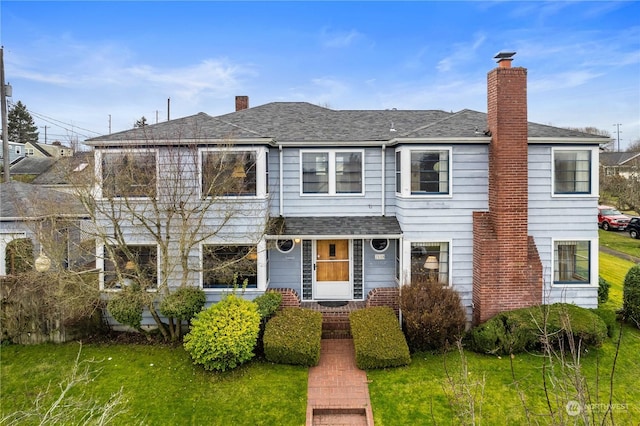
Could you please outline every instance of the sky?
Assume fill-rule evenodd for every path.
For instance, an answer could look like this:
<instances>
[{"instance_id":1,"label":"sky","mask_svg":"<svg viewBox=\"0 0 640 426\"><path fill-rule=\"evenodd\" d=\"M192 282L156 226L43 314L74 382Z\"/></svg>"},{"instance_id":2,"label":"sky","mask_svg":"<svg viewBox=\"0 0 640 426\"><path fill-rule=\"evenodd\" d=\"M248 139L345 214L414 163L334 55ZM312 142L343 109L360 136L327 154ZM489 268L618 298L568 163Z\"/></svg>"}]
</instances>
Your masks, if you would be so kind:
<instances>
[{"instance_id":1,"label":"sky","mask_svg":"<svg viewBox=\"0 0 640 426\"><path fill-rule=\"evenodd\" d=\"M435 109L455 112L466 108L486 112L486 74L497 65L493 58L500 51L517 51L512 65L528 68L528 121L562 127L594 127L609 132L621 149L640 139L640 1L492 1L447 1L375 2L353 1L293 2L205 1L183 2L157 1L88 1L0 1L0 42L4 47L5 79L12 87L11 104L20 101L25 104L39 128L41 142L68 142L129 129L143 116L151 124L203 112L215 116L235 111L235 95L247 95L251 107L277 101L304 101L334 109Z\"/></svg>"}]
</instances>

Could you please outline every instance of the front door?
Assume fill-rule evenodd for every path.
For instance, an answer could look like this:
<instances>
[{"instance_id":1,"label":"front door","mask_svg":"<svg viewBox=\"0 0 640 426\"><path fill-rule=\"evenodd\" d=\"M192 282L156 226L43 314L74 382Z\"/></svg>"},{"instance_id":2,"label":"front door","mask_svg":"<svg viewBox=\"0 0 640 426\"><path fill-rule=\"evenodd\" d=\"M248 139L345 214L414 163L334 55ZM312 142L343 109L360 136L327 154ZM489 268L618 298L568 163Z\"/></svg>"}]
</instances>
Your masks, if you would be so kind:
<instances>
[{"instance_id":1,"label":"front door","mask_svg":"<svg viewBox=\"0 0 640 426\"><path fill-rule=\"evenodd\" d=\"M328 300L347 300L352 298L352 293L350 259L350 241L345 239L343 240L320 240L316 241L315 285L314 298Z\"/></svg>"}]
</instances>

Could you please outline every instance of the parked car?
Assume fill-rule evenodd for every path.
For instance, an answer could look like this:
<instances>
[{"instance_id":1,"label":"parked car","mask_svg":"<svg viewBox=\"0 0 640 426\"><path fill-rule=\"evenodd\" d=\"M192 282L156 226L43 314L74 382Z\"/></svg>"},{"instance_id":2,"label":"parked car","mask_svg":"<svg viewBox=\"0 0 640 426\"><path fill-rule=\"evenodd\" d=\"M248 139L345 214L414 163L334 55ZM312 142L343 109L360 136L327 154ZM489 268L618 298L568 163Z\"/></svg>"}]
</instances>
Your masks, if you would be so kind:
<instances>
[{"instance_id":1,"label":"parked car","mask_svg":"<svg viewBox=\"0 0 640 426\"><path fill-rule=\"evenodd\" d=\"M627 230L632 238L639 239L640 239L640 217L632 217L627 227Z\"/></svg>"},{"instance_id":2,"label":"parked car","mask_svg":"<svg viewBox=\"0 0 640 426\"><path fill-rule=\"evenodd\" d=\"M602 229L606 231L613 230L625 230L630 221L630 217L621 213L620 211L615 208L610 206L600 205L598 208L598 224Z\"/></svg>"}]
</instances>

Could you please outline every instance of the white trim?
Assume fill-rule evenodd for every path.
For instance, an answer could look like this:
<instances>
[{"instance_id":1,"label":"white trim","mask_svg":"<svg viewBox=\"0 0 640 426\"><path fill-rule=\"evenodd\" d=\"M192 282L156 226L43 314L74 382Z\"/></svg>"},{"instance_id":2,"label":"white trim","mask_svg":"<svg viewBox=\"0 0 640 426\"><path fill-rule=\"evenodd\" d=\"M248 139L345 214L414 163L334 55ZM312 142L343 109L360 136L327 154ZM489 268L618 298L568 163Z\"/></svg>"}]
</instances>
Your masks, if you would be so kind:
<instances>
[{"instance_id":1,"label":"white trim","mask_svg":"<svg viewBox=\"0 0 640 426\"><path fill-rule=\"evenodd\" d=\"M268 285L267 276L268 261L266 240L263 238L256 243L255 241L240 241L236 240L228 241L203 241L198 245L199 251L198 255L199 259L198 269L199 271L199 288L208 293L216 294L227 293L234 289L230 287L220 288L204 288L204 273L203 262L204 246L255 246L257 254L256 282L257 280L256 288L247 288L244 293L253 292L257 293L266 291Z\"/></svg>"},{"instance_id":2,"label":"white trim","mask_svg":"<svg viewBox=\"0 0 640 426\"><path fill-rule=\"evenodd\" d=\"M551 275L549 281L551 288L582 288L597 287L599 279L598 275L599 271L598 267L599 261L599 253L598 238L579 238L564 237L562 238L551 238L551 258L550 273ZM589 242L589 253L590 257L589 262L589 283L555 283L555 246L556 242L562 242L564 241L584 241Z\"/></svg>"},{"instance_id":3,"label":"white trim","mask_svg":"<svg viewBox=\"0 0 640 426\"><path fill-rule=\"evenodd\" d=\"M397 192L396 184L394 180L394 190L396 197L412 199L446 199L453 198L453 146L431 145L427 146L416 145L409 147L400 147L396 148L395 152L400 152L401 170L401 193ZM411 185L411 152L422 152L420 151L431 152L447 152L448 158L448 184L447 193L419 194L412 194ZM395 160L394 162L394 179L396 171Z\"/></svg>"},{"instance_id":4,"label":"white trim","mask_svg":"<svg viewBox=\"0 0 640 426\"><path fill-rule=\"evenodd\" d=\"M117 243L113 244L108 244L103 241L98 241L96 238L96 268L99 272L99 290L104 292L111 293L122 291L122 289L112 288L105 288L105 260L108 256L105 249L106 245L114 246L116 249L121 245ZM156 242L134 242L125 242L126 246L156 246L156 288L146 290L150 292L156 292L160 286L160 282L162 281L160 266L161 261L160 257L159 244Z\"/></svg>"},{"instance_id":5,"label":"white trim","mask_svg":"<svg viewBox=\"0 0 640 426\"><path fill-rule=\"evenodd\" d=\"M204 147L198 149L198 158L197 171L196 175L199 194L201 198L203 197L202 178L203 154L208 152L221 153L255 153L256 183L256 193L253 195L230 195L226 196L220 195L215 197L222 199L239 200L259 200L267 198L267 190L266 161L268 161L268 149L265 147Z\"/></svg>"},{"instance_id":6,"label":"white trim","mask_svg":"<svg viewBox=\"0 0 640 426\"><path fill-rule=\"evenodd\" d=\"M411 248L413 243L437 244L448 243L448 258L447 283L449 287L453 286L452 278L453 264L453 240L445 238L441 239L426 239L414 238L410 239L404 238L402 242L401 271L401 276L404 281L404 284L411 284Z\"/></svg>"},{"instance_id":7,"label":"white trim","mask_svg":"<svg viewBox=\"0 0 640 426\"><path fill-rule=\"evenodd\" d=\"M597 197L599 193L599 147L575 147L551 147L551 157L550 161L551 165L551 198L582 198ZM590 193L567 193L555 194L555 152L577 152L580 151L586 151L590 152Z\"/></svg>"},{"instance_id":8,"label":"white trim","mask_svg":"<svg viewBox=\"0 0 640 426\"><path fill-rule=\"evenodd\" d=\"M295 248L296 246L295 239L291 238L280 238L274 241L276 241L275 245L277 250L277 251L283 254L287 254L292 252ZM278 243L280 241L291 241L292 245L290 249L286 251L282 250Z\"/></svg>"},{"instance_id":9,"label":"white trim","mask_svg":"<svg viewBox=\"0 0 640 426\"><path fill-rule=\"evenodd\" d=\"M333 284L337 286L342 286L346 285L349 289L348 294L343 298L341 294L334 297L327 297L319 298L317 292L317 245L318 241L336 240L337 239L320 238L312 240L312 301L347 300L354 300L353 287L354 283L353 258L353 238L350 236L344 236L338 240L346 240L348 243L349 257L348 255L349 269L349 277L348 281L339 281L333 282L329 281L323 282L329 285ZM364 246L362 255L364 257ZM364 292L364 286L363 288L363 294Z\"/></svg>"},{"instance_id":10,"label":"white trim","mask_svg":"<svg viewBox=\"0 0 640 426\"><path fill-rule=\"evenodd\" d=\"M390 239L386 238L371 238L370 240L369 238L369 243L372 250L376 253L382 253L388 250L390 246ZM384 249L380 250L376 249L373 245L373 241L376 240L386 240L386 244L387 243Z\"/></svg>"},{"instance_id":11,"label":"white trim","mask_svg":"<svg viewBox=\"0 0 640 426\"><path fill-rule=\"evenodd\" d=\"M359 197L365 195L366 174L365 173L365 149L299 149L299 178L300 184L299 193L301 197ZM336 153L360 153L361 157L361 192L353 193L336 193ZM324 193L305 193L303 189L304 185L303 155L309 153L317 153L315 154L326 153L328 156L327 172L328 184L328 192Z\"/></svg>"}]
</instances>

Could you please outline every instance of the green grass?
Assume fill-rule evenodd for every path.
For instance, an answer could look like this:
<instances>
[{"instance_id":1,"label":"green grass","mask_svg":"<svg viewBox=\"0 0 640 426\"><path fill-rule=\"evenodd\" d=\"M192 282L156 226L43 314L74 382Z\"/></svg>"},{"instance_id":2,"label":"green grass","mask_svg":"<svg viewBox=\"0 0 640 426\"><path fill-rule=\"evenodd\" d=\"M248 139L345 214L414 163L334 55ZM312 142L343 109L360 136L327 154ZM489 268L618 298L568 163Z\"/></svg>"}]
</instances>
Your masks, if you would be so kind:
<instances>
[{"instance_id":1,"label":"green grass","mask_svg":"<svg viewBox=\"0 0 640 426\"><path fill-rule=\"evenodd\" d=\"M599 275L611 284L609 292L609 299L605 305L605 307L615 310L622 308L622 296L624 279L628 271L634 264L634 263L600 251L599 256Z\"/></svg>"},{"instance_id":2,"label":"green grass","mask_svg":"<svg viewBox=\"0 0 640 426\"><path fill-rule=\"evenodd\" d=\"M135 424L175 425L196 424L208 424L303 425L306 413L307 369L302 367L277 365L256 360L226 373L212 373L192 364L190 358L181 347L134 345L83 345L81 356L83 360L96 360L90 367L99 372L89 386L84 386L87 396L103 402L122 387L127 403L127 413L117 418L116 424L128 425ZM79 347L76 342L62 345L8 346L1 347L0 387L2 416L17 410L31 408L35 397L51 383L52 399L59 383L67 378L73 366Z\"/></svg>"},{"instance_id":3,"label":"green grass","mask_svg":"<svg viewBox=\"0 0 640 426\"><path fill-rule=\"evenodd\" d=\"M630 238L627 232L607 231L599 230L599 245L606 247L640 258L640 239L634 239Z\"/></svg>"}]
</instances>

